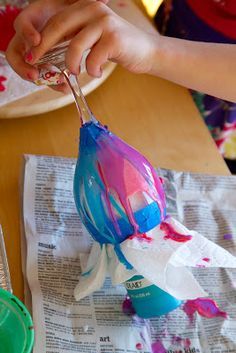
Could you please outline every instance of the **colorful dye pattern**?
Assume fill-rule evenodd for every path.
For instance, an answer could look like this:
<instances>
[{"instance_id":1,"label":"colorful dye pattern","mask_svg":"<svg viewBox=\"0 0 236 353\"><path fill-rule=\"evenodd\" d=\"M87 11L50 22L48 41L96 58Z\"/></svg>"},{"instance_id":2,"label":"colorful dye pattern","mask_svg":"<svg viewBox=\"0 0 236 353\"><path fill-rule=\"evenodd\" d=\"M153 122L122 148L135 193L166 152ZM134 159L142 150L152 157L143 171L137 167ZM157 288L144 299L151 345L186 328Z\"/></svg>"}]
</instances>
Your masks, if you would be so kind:
<instances>
[{"instance_id":1,"label":"colorful dye pattern","mask_svg":"<svg viewBox=\"0 0 236 353\"><path fill-rule=\"evenodd\" d=\"M159 224L165 219L166 213L165 197L163 187L158 177L156 172L149 162L137 151L125 143L94 119L94 120L82 125L80 133L80 148L78 161L75 174L74 191L76 204L83 222L95 240L102 244L106 243L119 244L129 236L137 236L143 239L145 238L145 233Z\"/></svg>"}]
</instances>

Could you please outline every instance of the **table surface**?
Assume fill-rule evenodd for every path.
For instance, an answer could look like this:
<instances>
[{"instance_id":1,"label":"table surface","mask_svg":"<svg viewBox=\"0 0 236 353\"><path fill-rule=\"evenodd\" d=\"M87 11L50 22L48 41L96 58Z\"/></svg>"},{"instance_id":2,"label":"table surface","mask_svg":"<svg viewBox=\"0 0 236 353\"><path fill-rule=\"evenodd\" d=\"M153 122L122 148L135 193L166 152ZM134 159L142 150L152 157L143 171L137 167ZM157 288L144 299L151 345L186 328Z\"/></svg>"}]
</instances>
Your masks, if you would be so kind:
<instances>
[{"instance_id":1,"label":"table surface","mask_svg":"<svg viewBox=\"0 0 236 353\"><path fill-rule=\"evenodd\" d=\"M198 113L187 90L164 80L144 75L134 75L118 67L106 82L86 98L93 112L100 121L109 126L111 130L146 156L154 166L163 167L178 170L225 175L230 174L228 170ZM22 154L41 154L71 157L77 157L79 121L74 104L65 108L46 114L20 119L0 120L0 213L0 222L3 227L14 293L22 299L23 295L23 283L21 270L20 237L20 216L21 206L20 183L22 171Z\"/></svg>"}]
</instances>

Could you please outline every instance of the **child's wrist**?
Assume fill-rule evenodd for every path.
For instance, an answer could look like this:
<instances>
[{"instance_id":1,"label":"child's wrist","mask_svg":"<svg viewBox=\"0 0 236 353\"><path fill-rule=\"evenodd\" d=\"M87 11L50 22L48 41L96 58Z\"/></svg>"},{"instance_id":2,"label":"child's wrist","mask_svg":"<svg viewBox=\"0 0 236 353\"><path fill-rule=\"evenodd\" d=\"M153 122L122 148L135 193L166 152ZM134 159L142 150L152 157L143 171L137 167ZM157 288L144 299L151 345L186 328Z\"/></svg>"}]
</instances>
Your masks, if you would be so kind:
<instances>
[{"instance_id":1,"label":"child's wrist","mask_svg":"<svg viewBox=\"0 0 236 353\"><path fill-rule=\"evenodd\" d=\"M161 35L157 34L158 35L150 35L152 36L151 41L152 39L152 47L151 54L149 59L150 59L149 71L147 73L151 75L160 76L162 71L162 66L164 58L164 50L165 44L164 46L165 38L165 37Z\"/></svg>"}]
</instances>

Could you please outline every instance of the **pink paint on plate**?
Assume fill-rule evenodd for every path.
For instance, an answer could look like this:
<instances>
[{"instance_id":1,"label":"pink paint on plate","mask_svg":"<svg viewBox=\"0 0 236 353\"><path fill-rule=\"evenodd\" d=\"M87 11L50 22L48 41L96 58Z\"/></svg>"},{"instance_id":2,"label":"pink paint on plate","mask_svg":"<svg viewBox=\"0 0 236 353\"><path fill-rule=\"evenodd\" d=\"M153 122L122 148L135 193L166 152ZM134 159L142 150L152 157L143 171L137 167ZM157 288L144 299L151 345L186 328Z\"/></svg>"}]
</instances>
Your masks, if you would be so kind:
<instances>
[{"instance_id":1,"label":"pink paint on plate","mask_svg":"<svg viewBox=\"0 0 236 353\"><path fill-rule=\"evenodd\" d=\"M5 91L6 87L4 86L3 82L7 80L5 76L0 76L0 92L1 92Z\"/></svg>"}]
</instances>

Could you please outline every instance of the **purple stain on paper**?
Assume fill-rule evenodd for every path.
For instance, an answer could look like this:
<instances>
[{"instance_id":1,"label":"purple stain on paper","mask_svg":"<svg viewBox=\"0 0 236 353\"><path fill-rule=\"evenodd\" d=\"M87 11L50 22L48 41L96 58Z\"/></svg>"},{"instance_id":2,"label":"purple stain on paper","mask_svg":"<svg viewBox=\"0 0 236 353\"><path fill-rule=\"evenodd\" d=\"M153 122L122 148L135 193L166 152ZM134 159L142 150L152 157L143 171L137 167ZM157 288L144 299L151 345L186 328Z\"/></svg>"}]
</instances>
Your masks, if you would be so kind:
<instances>
[{"instance_id":1,"label":"purple stain on paper","mask_svg":"<svg viewBox=\"0 0 236 353\"><path fill-rule=\"evenodd\" d=\"M197 312L203 317L207 318L211 318L220 317L227 318L227 313L223 311L221 311L216 302L213 300L209 298L198 298L194 300L189 300L184 304L183 309L191 321L193 321L193 319L195 312Z\"/></svg>"},{"instance_id":2,"label":"purple stain on paper","mask_svg":"<svg viewBox=\"0 0 236 353\"><path fill-rule=\"evenodd\" d=\"M229 233L225 234L224 234L223 238L226 240L231 240L233 237L233 235Z\"/></svg>"},{"instance_id":3,"label":"purple stain on paper","mask_svg":"<svg viewBox=\"0 0 236 353\"><path fill-rule=\"evenodd\" d=\"M122 309L123 313L129 316L131 316L135 314L136 313L134 308L133 308L131 299L127 296L126 297L124 301L123 300Z\"/></svg>"}]
</instances>

